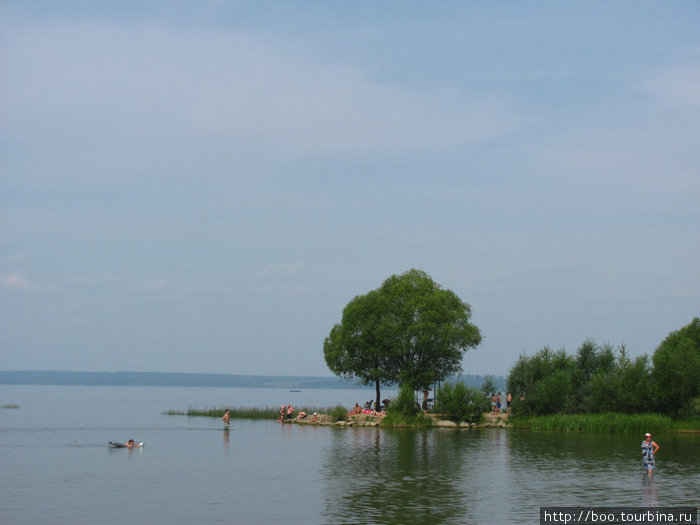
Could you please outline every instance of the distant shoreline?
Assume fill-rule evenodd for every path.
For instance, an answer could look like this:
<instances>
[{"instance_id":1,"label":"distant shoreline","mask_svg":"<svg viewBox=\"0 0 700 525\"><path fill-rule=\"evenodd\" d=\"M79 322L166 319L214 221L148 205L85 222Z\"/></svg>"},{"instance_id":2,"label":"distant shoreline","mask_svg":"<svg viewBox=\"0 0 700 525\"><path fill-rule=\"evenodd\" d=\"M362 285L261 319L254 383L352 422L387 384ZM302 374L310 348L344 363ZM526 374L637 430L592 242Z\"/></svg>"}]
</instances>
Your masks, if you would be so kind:
<instances>
[{"instance_id":1,"label":"distant shoreline","mask_svg":"<svg viewBox=\"0 0 700 525\"><path fill-rule=\"evenodd\" d=\"M192 373L148 372L92 372L70 371L0 371L0 384L7 385L101 386L143 386L188 387L241 388L285 388L297 390L306 389L351 389L368 388L355 381L350 381L334 376L326 377L304 376L274 376ZM472 375L463 375L460 379L470 385L478 386L483 382L484 376ZM505 391L505 377L496 377L497 384L502 384Z\"/></svg>"}]
</instances>

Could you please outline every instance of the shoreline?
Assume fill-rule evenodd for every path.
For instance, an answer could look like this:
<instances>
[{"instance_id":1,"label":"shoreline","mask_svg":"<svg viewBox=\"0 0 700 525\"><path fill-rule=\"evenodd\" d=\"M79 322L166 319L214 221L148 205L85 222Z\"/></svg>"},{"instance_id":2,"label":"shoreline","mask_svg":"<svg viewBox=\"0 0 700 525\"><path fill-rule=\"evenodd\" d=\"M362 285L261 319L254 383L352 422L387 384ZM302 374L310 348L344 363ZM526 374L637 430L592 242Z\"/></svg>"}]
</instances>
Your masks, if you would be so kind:
<instances>
[{"instance_id":1,"label":"shoreline","mask_svg":"<svg viewBox=\"0 0 700 525\"><path fill-rule=\"evenodd\" d=\"M440 414L426 414L434 420L431 427L420 427L413 425L381 426L384 416L363 414L348 416L345 420L335 421L330 415L319 413L315 422L312 416L285 420L283 424L289 423L293 424L323 426L352 427L401 428L427 428L469 430L487 428L515 429L530 430L540 432L561 432L631 434L639 432L635 429L627 429L623 428L612 430L589 428L535 428L531 426L532 421L526 421L521 424L517 421L509 423L509 414L492 414L486 413L482 414L478 422L457 422L447 419L442 419ZM669 433L700 434L700 429L694 428L654 428L648 429L655 433ZM578 415L569 415L568 420L575 421Z\"/></svg>"},{"instance_id":2,"label":"shoreline","mask_svg":"<svg viewBox=\"0 0 700 525\"><path fill-rule=\"evenodd\" d=\"M318 414L315 421L312 415L303 418L295 417L282 422L276 420L282 424L293 424L323 426L352 427L380 427L385 416L361 414L348 416L345 420L335 421L329 414ZM479 423L471 422L456 422L446 419L441 419L441 414L426 414L433 419L433 424L431 428L449 428L470 430L480 428L514 428L512 424L508 424L508 414L492 415L487 413L482 415ZM412 428L412 425L391 428Z\"/></svg>"},{"instance_id":3,"label":"shoreline","mask_svg":"<svg viewBox=\"0 0 700 525\"><path fill-rule=\"evenodd\" d=\"M300 419L297 412L293 418L285 420L286 423L323 426L405 428L454 428L458 429L487 428L515 428L536 431L579 432L625 434L666 432L671 433L700 434L700 417L690 417L677 419L657 414L631 414L614 413L592 414L560 414L541 416L529 416L512 417L508 414L497 414L483 413L469 421L454 422L445 415L433 413L425 414L431 419L422 424L411 419L404 421L394 419L391 424L382 424L385 417L381 414L345 414L340 421L335 419L341 415L328 407L302 407L307 416ZM279 422L279 410L275 408L246 407L241 408L231 407L230 412L231 419L262 419ZM165 410L164 415L183 415L195 417L210 417L219 418L224 414L225 407L214 407L204 410L191 408L186 411Z\"/></svg>"}]
</instances>

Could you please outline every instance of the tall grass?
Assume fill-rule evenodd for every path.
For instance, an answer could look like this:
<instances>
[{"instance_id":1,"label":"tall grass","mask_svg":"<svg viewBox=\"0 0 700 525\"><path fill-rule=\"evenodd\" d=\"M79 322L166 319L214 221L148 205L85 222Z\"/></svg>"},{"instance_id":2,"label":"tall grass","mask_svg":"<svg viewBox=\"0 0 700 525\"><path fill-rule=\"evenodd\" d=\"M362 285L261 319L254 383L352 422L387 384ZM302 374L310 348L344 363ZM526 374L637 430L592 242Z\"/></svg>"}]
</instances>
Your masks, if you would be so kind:
<instances>
[{"instance_id":1,"label":"tall grass","mask_svg":"<svg viewBox=\"0 0 700 525\"><path fill-rule=\"evenodd\" d=\"M577 432L622 433L622 434L682 430L700 430L700 421L696 419L689 419L676 421L667 416L656 414L638 414L602 413L600 414L559 414L544 416L521 416L513 419L512 423L517 426L528 427L533 430Z\"/></svg>"},{"instance_id":2,"label":"tall grass","mask_svg":"<svg viewBox=\"0 0 700 525\"><path fill-rule=\"evenodd\" d=\"M386 415L379 425L387 427L427 427L432 426L433 422L432 418L423 414L421 409L416 403L413 389L408 385L403 385L400 389L397 398L390 402L386 411Z\"/></svg>"},{"instance_id":3,"label":"tall grass","mask_svg":"<svg viewBox=\"0 0 700 525\"><path fill-rule=\"evenodd\" d=\"M280 415L280 408L276 407L213 407L206 409L202 409L190 407L185 411L167 410L162 413L165 415L183 415L195 417L208 417L221 418L227 408L230 410L229 414L232 419L278 419ZM327 408L311 407L302 407L300 408L295 408L295 415L302 411L308 414L315 412L322 413L331 411Z\"/></svg>"},{"instance_id":4,"label":"tall grass","mask_svg":"<svg viewBox=\"0 0 700 525\"><path fill-rule=\"evenodd\" d=\"M385 427L393 427L395 428L400 427L425 428L433 426L433 420L432 418L421 413L413 414L405 414L394 412L387 412L386 416L380 421L380 426Z\"/></svg>"}]
</instances>

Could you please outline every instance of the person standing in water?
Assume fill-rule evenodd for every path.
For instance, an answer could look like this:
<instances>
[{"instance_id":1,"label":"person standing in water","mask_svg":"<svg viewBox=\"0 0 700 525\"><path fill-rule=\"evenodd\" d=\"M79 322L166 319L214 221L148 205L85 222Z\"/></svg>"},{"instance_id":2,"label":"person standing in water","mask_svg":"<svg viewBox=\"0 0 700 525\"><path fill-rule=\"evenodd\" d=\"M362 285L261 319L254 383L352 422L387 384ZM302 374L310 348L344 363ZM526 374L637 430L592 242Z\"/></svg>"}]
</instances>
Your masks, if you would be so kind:
<instances>
[{"instance_id":1,"label":"person standing in water","mask_svg":"<svg viewBox=\"0 0 700 525\"><path fill-rule=\"evenodd\" d=\"M224 423L224 430L229 430L230 428L230 409L226 409L224 414L222 417L222 419Z\"/></svg>"},{"instance_id":2,"label":"person standing in water","mask_svg":"<svg viewBox=\"0 0 700 525\"><path fill-rule=\"evenodd\" d=\"M653 474L653 470L655 466L655 454L660 448L658 444L652 440L652 437L650 433L646 433L645 438L641 445L642 450L643 464L650 478Z\"/></svg>"}]
</instances>

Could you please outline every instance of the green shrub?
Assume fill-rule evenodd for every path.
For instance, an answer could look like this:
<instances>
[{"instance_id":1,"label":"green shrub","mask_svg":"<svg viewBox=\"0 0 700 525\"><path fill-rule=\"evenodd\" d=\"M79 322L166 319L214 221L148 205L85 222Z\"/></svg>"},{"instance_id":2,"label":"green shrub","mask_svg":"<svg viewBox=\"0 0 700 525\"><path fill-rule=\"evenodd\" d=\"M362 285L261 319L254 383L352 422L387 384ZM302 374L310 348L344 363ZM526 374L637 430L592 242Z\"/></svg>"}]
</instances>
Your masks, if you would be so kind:
<instances>
[{"instance_id":1,"label":"green shrub","mask_svg":"<svg viewBox=\"0 0 700 525\"><path fill-rule=\"evenodd\" d=\"M399 415L403 417L411 417L421 412L421 409L415 401L415 393L413 389L410 385L406 384L400 387L398 397L390 402L387 408L387 415Z\"/></svg>"},{"instance_id":2,"label":"green shrub","mask_svg":"<svg viewBox=\"0 0 700 525\"><path fill-rule=\"evenodd\" d=\"M397 398L390 402L386 411L386 415L381 422L381 426L394 427L427 427L432 426L432 418L423 414L422 410L415 400L415 393L413 389L410 385L406 384L400 388Z\"/></svg>"},{"instance_id":3,"label":"green shrub","mask_svg":"<svg viewBox=\"0 0 700 525\"><path fill-rule=\"evenodd\" d=\"M437 391L435 409L437 413L444 415L449 419L455 421L476 421L480 413L488 409L488 400L481 391L470 387L461 382L455 382L443 383Z\"/></svg>"},{"instance_id":4,"label":"green shrub","mask_svg":"<svg viewBox=\"0 0 700 525\"><path fill-rule=\"evenodd\" d=\"M337 405L331 409L330 414L334 421L342 421L347 419L347 413L346 408L341 405Z\"/></svg>"}]
</instances>

